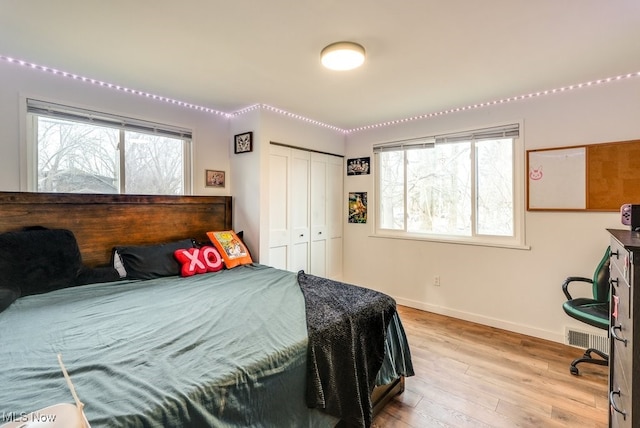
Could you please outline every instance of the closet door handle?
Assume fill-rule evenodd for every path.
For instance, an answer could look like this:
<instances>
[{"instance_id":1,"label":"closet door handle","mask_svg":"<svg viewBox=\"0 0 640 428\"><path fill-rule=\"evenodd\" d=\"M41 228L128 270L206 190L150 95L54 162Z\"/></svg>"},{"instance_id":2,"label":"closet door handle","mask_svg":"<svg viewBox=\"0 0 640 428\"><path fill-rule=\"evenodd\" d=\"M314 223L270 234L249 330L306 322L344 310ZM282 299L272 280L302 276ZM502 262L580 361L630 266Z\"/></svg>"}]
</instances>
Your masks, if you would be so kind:
<instances>
[{"instance_id":1,"label":"closet door handle","mask_svg":"<svg viewBox=\"0 0 640 428\"><path fill-rule=\"evenodd\" d=\"M622 410L619 409L616 405L614 399L614 395L616 395L620 396L620 389L616 390L618 391L610 391L609 396L609 402L611 406L612 409L619 413L623 415L623 420L627 421L626 420L626 412Z\"/></svg>"},{"instance_id":2,"label":"closet door handle","mask_svg":"<svg viewBox=\"0 0 640 428\"><path fill-rule=\"evenodd\" d=\"M610 333L612 337L616 340L623 342L624 345L627 346L627 339L624 339L618 336L615 331L618 330L622 331L622 326L621 324L616 326L615 325L610 327Z\"/></svg>"},{"instance_id":3,"label":"closet door handle","mask_svg":"<svg viewBox=\"0 0 640 428\"><path fill-rule=\"evenodd\" d=\"M617 259L618 259L620 254L618 250L617 250L610 252L610 257L616 256L614 257Z\"/></svg>"}]
</instances>

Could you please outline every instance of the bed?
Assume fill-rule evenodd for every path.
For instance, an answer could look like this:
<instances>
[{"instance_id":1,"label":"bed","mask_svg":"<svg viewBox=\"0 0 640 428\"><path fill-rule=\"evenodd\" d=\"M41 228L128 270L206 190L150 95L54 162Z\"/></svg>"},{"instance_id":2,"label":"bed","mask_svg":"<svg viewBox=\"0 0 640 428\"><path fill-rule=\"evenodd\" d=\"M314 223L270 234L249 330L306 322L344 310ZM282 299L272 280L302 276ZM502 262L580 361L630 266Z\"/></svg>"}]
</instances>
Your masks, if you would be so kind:
<instances>
[{"instance_id":1,"label":"bed","mask_svg":"<svg viewBox=\"0 0 640 428\"><path fill-rule=\"evenodd\" d=\"M17 232L29 227L37 247L74 240L81 260L73 269L76 279L21 296L0 313L0 416L0 423L16 421L33 411L58 403L74 402L55 357L61 354L91 426L157 427L235 427L256 426L299 427L370 426L372 418L390 398L404 390L404 378L413 374L408 344L393 301L381 293L305 274L284 271L256 263L191 276L159 275L149 279L120 278L113 266L114 248L150 248L186 239L207 245L207 231L232 230L231 197L51 194L0 192L0 234L25 237ZM47 264L38 259L16 269L28 255L17 257L5 247L3 269L21 278L41 274L35 267ZM350 355L341 371L325 372L326 366L343 366L339 354ZM359 325L351 315L365 311L370 318ZM331 333L333 342L319 342L318 332ZM339 301L343 315L338 316L338 307L324 304L329 300ZM49 279L60 273L54 270L43 274ZM5 288L12 277L3 272ZM56 267L66 271L72 261ZM369 348L361 345L371 335Z\"/></svg>"}]
</instances>

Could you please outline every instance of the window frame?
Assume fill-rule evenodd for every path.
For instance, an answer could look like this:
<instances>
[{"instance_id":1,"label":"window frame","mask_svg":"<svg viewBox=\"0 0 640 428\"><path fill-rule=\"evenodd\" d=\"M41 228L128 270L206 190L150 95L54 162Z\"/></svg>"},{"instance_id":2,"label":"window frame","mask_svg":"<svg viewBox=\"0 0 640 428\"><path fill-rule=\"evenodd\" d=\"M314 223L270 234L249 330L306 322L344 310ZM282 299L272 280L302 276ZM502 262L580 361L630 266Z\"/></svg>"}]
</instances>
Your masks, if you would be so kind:
<instances>
[{"instance_id":1,"label":"window frame","mask_svg":"<svg viewBox=\"0 0 640 428\"><path fill-rule=\"evenodd\" d=\"M22 138L23 143L20 150L21 164L25 166L20 178L20 187L22 191L38 192L38 156L37 123L38 117L47 117L56 119L69 120L54 114L48 115L29 111L29 102L33 101L39 105L50 105L60 109L87 115L94 114L100 118L94 123L89 120L79 120L77 122L112 128L118 130L118 151L119 165L118 194L127 194L125 190L126 182L124 158L125 133L129 131L169 137L182 140L182 155L183 169L182 173L183 191L180 195L193 195L192 160L192 131L186 128L118 114L110 113L105 110L98 110L55 101L45 100L41 97L34 97L22 96L20 100L22 108L20 117ZM126 122L127 126L118 126L116 121ZM148 132L153 129L158 129L158 133Z\"/></svg>"},{"instance_id":2,"label":"window frame","mask_svg":"<svg viewBox=\"0 0 640 428\"><path fill-rule=\"evenodd\" d=\"M467 236L408 232L406 219L404 223L404 229L398 230L382 228L380 224L380 196L381 192L380 185L381 174L379 153L387 149L406 150L401 148L404 145L427 147L432 146L437 141L442 141L448 136L473 133L478 129L465 130L444 135L420 137L408 140L390 142L373 145L374 169L374 178L373 217L373 237L449 243L458 244L525 249L529 249L525 241L525 186L526 182L524 178L525 156L522 121L508 124L496 125L487 128L499 127L518 124L518 136L512 136L504 138L513 138L512 142L513 218L513 236L505 236L478 234L476 229L477 205L476 196L477 190L476 163L477 149L475 143L471 143L470 169L473 173L471 195L472 210L471 217L472 236ZM405 193L404 202L406 206L407 177L405 160L405 168L403 189ZM486 139L482 138L475 141Z\"/></svg>"}]
</instances>

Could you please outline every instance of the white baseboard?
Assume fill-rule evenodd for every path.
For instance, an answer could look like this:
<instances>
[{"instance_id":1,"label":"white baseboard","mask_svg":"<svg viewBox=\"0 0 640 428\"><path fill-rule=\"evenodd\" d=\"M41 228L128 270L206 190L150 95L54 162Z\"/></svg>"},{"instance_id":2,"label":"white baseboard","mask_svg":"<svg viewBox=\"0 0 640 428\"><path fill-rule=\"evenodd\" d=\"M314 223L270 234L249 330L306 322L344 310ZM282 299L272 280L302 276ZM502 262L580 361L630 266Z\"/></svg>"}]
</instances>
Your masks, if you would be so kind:
<instances>
[{"instance_id":1,"label":"white baseboard","mask_svg":"<svg viewBox=\"0 0 640 428\"><path fill-rule=\"evenodd\" d=\"M518 333L560 343L565 343L565 339L563 334L539 329L507 321L484 316L472 313L459 311L441 306L429 304L423 302L395 297L397 304L434 313L448 316L472 322Z\"/></svg>"}]
</instances>

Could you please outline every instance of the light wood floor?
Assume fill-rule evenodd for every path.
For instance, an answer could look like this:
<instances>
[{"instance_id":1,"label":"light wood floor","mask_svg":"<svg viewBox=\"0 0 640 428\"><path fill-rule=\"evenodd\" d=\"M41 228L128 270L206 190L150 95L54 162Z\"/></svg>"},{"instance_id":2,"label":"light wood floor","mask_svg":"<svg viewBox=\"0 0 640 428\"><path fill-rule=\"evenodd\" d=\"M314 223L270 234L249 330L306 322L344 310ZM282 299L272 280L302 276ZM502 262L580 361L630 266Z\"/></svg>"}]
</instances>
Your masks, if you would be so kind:
<instances>
[{"instance_id":1,"label":"light wood floor","mask_svg":"<svg viewBox=\"0 0 640 428\"><path fill-rule=\"evenodd\" d=\"M398 308L410 344L416 376L407 378L404 393L394 398L374 420L374 427L506 427L594 427L603 428L607 426L608 408L607 394L608 372L606 367L589 364L580 364L580 377L571 375L568 368L570 361L582 354L581 349L404 307Z\"/></svg>"}]
</instances>

